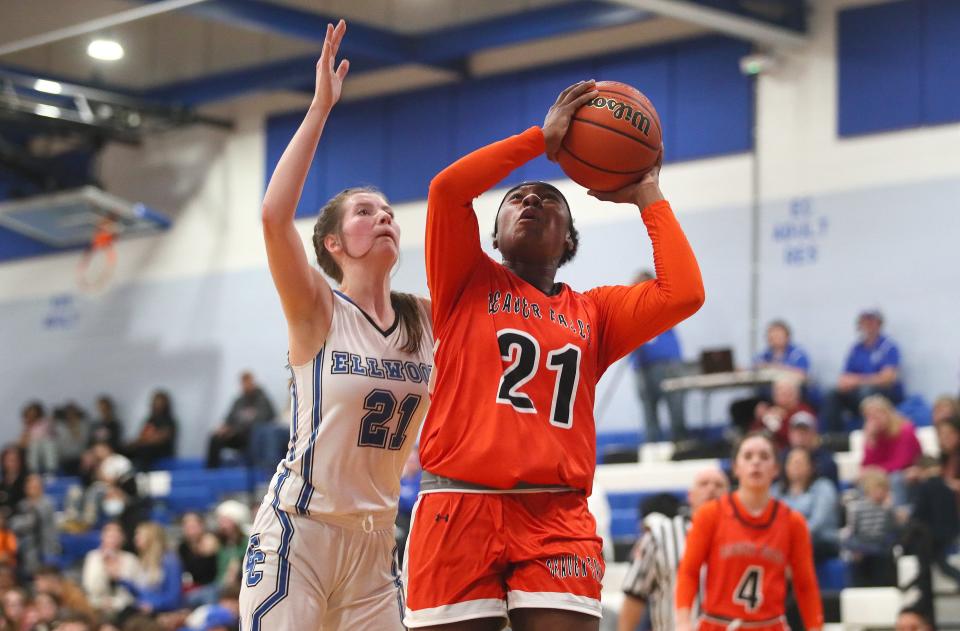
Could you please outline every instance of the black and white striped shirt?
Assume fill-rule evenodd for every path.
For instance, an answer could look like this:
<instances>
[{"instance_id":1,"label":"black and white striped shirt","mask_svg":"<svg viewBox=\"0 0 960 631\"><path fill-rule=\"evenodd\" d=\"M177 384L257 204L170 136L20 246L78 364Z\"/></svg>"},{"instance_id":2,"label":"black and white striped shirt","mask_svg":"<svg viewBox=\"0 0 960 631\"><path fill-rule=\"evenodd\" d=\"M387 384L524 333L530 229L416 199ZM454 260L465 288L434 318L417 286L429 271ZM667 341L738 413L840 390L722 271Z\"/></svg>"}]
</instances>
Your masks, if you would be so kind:
<instances>
[{"instance_id":1,"label":"black and white striped shirt","mask_svg":"<svg viewBox=\"0 0 960 631\"><path fill-rule=\"evenodd\" d=\"M671 518L659 513L651 513L643 519L644 532L635 549L634 558L624 579L623 590L626 594L644 600L647 604L653 631L672 631L674 623L676 571L685 549L686 536L692 520L684 514ZM691 619L696 620L699 597L691 614Z\"/></svg>"}]
</instances>

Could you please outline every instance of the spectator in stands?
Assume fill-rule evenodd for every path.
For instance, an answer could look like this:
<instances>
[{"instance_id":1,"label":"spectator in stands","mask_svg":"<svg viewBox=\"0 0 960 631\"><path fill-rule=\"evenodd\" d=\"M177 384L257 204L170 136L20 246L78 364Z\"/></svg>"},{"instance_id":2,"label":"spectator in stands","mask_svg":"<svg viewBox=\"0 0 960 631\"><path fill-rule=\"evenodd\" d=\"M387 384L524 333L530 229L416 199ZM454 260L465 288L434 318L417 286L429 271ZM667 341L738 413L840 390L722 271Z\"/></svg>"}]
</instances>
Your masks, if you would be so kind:
<instances>
[{"instance_id":1,"label":"spectator in stands","mask_svg":"<svg viewBox=\"0 0 960 631\"><path fill-rule=\"evenodd\" d=\"M864 427L865 447L862 466L879 466L889 473L905 469L914 463L922 451L913 423L897 411L889 401L881 395L874 395L862 401L861 410L865 420Z\"/></svg>"},{"instance_id":2,"label":"spectator in stands","mask_svg":"<svg viewBox=\"0 0 960 631\"><path fill-rule=\"evenodd\" d=\"M17 445L7 445L0 454L0 509L8 515L14 512L18 504L24 497L24 488L26 477L26 472L24 466L22 451Z\"/></svg>"},{"instance_id":3,"label":"spectator in stands","mask_svg":"<svg viewBox=\"0 0 960 631\"><path fill-rule=\"evenodd\" d=\"M215 511L217 522L217 534L220 544L218 552L217 575L217 583L222 588L233 585L238 585L243 571L243 561L246 551L248 540L246 530L250 523L250 510L247 506L236 500L226 500L218 505Z\"/></svg>"},{"instance_id":4,"label":"spectator in stands","mask_svg":"<svg viewBox=\"0 0 960 631\"><path fill-rule=\"evenodd\" d=\"M55 435L55 426L53 420L47 416L43 405L38 401L34 401L27 404L22 411L23 428L19 444L26 454L28 471L35 473L55 473L58 465Z\"/></svg>"},{"instance_id":5,"label":"spectator in stands","mask_svg":"<svg viewBox=\"0 0 960 631\"><path fill-rule=\"evenodd\" d=\"M860 482L861 496L849 502L846 532L840 543L851 561L853 585L859 587L891 586L896 584L896 570L892 548L898 537L897 524L890 496L890 483L885 470L875 466L866 466L861 473Z\"/></svg>"},{"instance_id":6,"label":"spectator in stands","mask_svg":"<svg viewBox=\"0 0 960 631\"><path fill-rule=\"evenodd\" d=\"M788 437L789 448L802 448L808 451L812 457L816 477L829 479L833 484L835 488L839 488L839 480L838 469L832 452L823 446L817 428L817 422L814 415L804 412L799 412L791 416Z\"/></svg>"},{"instance_id":7,"label":"spectator in stands","mask_svg":"<svg viewBox=\"0 0 960 631\"><path fill-rule=\"evenodd\" d=\"M93 607L107 614L111 617L135 603L133 595L119 584L118 580L134 581L140 572L139 561L134 554L123 549L125 537L121 526L117 521L106 522L101 531L101 541L99 547L87 553L84 560L82 571L82 585Z\"/></svg>"},{"instance_id":8,"label":"spectator in stands","mask_svg":"<svg viewBox=\"0 0 960 631\"><path fill-rule=\"evenodd\" d=\"M0 510L0 565L12 567L16 567L18 550L17 539L13 530L9 527L7 514Z\"/></svg>"},{"instance_id":9,"label":"spectator in stands","mask_svg":"<svg viewBox=\"0 0 960 631\"><path fill-rule=\"evenodd\" d=\"M81 458L88 445L90 438L90 425L85 412L74 402L70 402L53 412L56 420L56 449L59 460L59 470L66 475L77 475Z\"/></svg>"},{"instance_id":10,"label":"spectator in stands","mask_svg":"<svg viewBox=\"0 0 960 631\"><path fill-rule=\"evenodd\" d=\"M121 579L119 572L113 577L120 585L130 591L136 602L136 608L141 612L149 614L174 610L181 605L181 585L182 567L176 554L167 550L165 533L162 526L154 522L144 522L137 527L134 541L141 570L134 580Z\"/></svg>"},{"instance_id":11,"label":"spectator in stands","mask_svg":"<svg viewBox=\"0 0 960 631\"><path fill-rule=\"evenodd\" d=\"M933 404L931 416L933 425L936 426L941 422L952 417L960 417L960 400L949 396L939 396Z\"/></svg>"},{"instance_id":12,"label":"spectator in stands","mask_svg":"<svg viewBox=\"0 0 960 631\"><path fill-rule=\"evenodd\" d=\"M34 592L43 592L53 594L58 600L61 614L78 614L92 617L95 613L94 609L80 585L65 577L59 568L55 566L49 565L40 568L34 576Z\"/></svg>"},{"instance_id":13,"label":"spectator in stands","mask_svg":"<svg viewBox=\"0 0 960 631\"><path fill-rule=\"evenodd\" d=\"M825 478L817 477L811 451L803 448L793 448L788 452L785 463L785 475L777 494L786 504L803 515L806 520L813 543L814 558L817 563L837 556L839 539L838 498L837 489L831 481Z\"/></svg>"},{"instance_id":14,"label":"spectator in stands","mask_svg":"<svg viewBox=\"0 0 960 631\"><path fill-rule=\"evenodd\" d=\"M64 500L63 520L60 528L65 532L74 533L86 532L98 522L101 498L95 497L98 471L100 461L96 449L90 448L83 453L78 469L78 482L68 486Z\"/></svg>"},{"instance_id":15,"label":"spectator in stands","mask_svg":"<svg viewBox=\"0 0 960 631\"><path fill-rule=\"evenodd\" d=\"M771 434L779 450L785 449L789 442L788 438L790 425L794 416L798 414L813 414L812 408L801 400L801 383L795 376L787 375L779 378L774 382L772 392L772 403L762 401L756 406L752 425L744 432L763 430Z\"/></svg>"},{"instance_id":16,"label":"spectator in stands","mask_svg":"<svg viewBox=\"0 0 960 631\"><path fill-rule=\"evenodd\" d=\"M618 621L618 631L635 631L648 608L653 631L672 631L674 627L674 603L677 565L689 530L693 513L703 504L728 492L729 484L726 475L718 469L706 469L697 473L688 492L689 510L677 515L668 515L658 512L648 512L644 515L642 536L635 549L631 565L624 579L623 588L625 596Z\"/></svg>"},{"instance_id":17,"label":"spectator in stands","mask_svg":"<svg viewBox=\"0 0 960 631\"><path fill-rule=\"evenodd\" d=\"M754 358L752 367L757 370L764 369L773 369L790 372L802 386L807 379L809 370L809 359L805 351L792 343L792 334L789 326L784 320L774 320L768 324L766 331L767 348ZM757 405L761 403L769 403L773 400L770 386L757 389L753 397L734 401L731 405L730 410L733 426L739 429L741 433L746 433L754 419Z\"/></svg>"},{"instance_id":18,"label":"spectator in stands","mask_svg":"<svg viewBox=\"0 0 960 631\"><path fill-rule=\"evenodd\" d=\"M81 483L69 488L65 499L63 529L69 532L85 532L108 520L118 520L122 526L126 541L132 541L137 524L149 518L150 501L148 497L141 497L136 481L136 473L130 460L122 455L114 453L108 443L98 443L84 454L81 469Z\"/></svg>"},{"instance_id":19,"label":"spectator in stands","mask_svg":"<svg viewBox=\"0 0 960 631\"><path fill-rule=\"evenodd\" d=\"M44 494L44 488L41 476L37 474L29 474L25 484L25 497L18 506L16 511L9 524L16 534L20 551L20 570L23 575L30 576L42 565L56 559L60 551L58 534L53 502Z\"/></svg>"},{"instance_id":20,"label":"spectator in stands","mask_svg":"<svg viewBox=\"0 0 960 631\"><path fill-rule=\"evenodd\" d=\"M791 330L788 324L782 320L774 320L768 324L766 332L767 348L754 359L753 365L754 369L772 369L791 371L802 381L807 378L810 365L809 358L805 350L793 343Z\"/></svg>"},{"instance_id":21,"label":"spectator in stands","mask_svg":"<svg viewBox=\"0 0 960 631\"><path fill-rule=\"evenodd\" d=\"M645 424L645 441L650 442L658 442L662 440L658 409L660 399L667 401L672 440L676 442L686 439L686 431L684 409L684 394L681 390L666 394L662 389L661 384L665 379L681 376L684 371L681 348L675 329L669 329L638 348L629 357L629 362L634 371L637 392L643 408ZM653 273L646 270L639 273L634 280L634 285L654 279Z\"/></svg>"},{"instance_id":22,"label":"spectator in stands","mask_svg":"<svg viewBox=\"0 0 960 631\"><path fill-rule=\"evenodd\" d=\"M949 563L948 556L960 532L960 511L954 491L948 487L942 475L942 469L938 460L930 457L923 457L917 466L913 467L913 484L911 488L912 511L902 542L909 553L916 555L919 566L917 577L906 589L915 586L919 587L921 594L921 602L924 608L933 611L932 566L936 566L960 588L960 570Z\"/></svg>"},{"instance_id":23,"label":"spectator in stands","mask_svg":"<svg viewBox=\"0 0 960 631\"><path fill-rule=\"evenodd\" d=\"M99 418L91 425L89 445L105 442L116 452L121 452L123 434L123 424L116 416L114 401L108 395L101 395L96 402Z\"/></svg>"},{"instance_id":24,"label":"spectator in stands","mask_svg":"<svg viewBox=\"0 0 960 631\"><path fill-rule=\"evenodd\" d=\"M185 598L188 606L194 607L215 602L218 592L218 586L216 582L218 571L218 555L220 544L216 536L208 531L201 515L195 512L188 512L181 517L182 539L178 547L178 554L185 572Z\"/></svg>"},{"instance_id":25,"label":"spectator in stands","mask_svg":"<svg viewBox=\"0 0 960 631\"><path fill-rule=\"evenodd\" d=\"M211 631L223 629L230 631L236 631L239 614L239 598L240 590L238 586L233 586L224 589L217 603L199 607L190 614L184 622L184 629L200 631Z\"/></svg>"},{"instance_id":26,"label":"spectator in stands","mask_svg":"<svg viewBox=\"0 0 960 631\"><path fill-rule=\"evenodd\" d=\"M1 595L18 584L17 576L13 568L7 565L0 565L0 595Z\"/></svg>"},{"instance_id":27,"label":"spectator in stands","mask_svg":"<svg viewBox=\"0 0 960 631\"><path fill-rule=\"evenodd\" d=\"M901 610L897 617L895 625L895 631L936 631L932 618L929 613L919 608L912 607L908 607Z\"/></svg>"},{"instance_id":28,"label":"spectator in stands","mask_svg":"<svg viewBox=\"0 0 960 631\"><path fill-rule=\"evenodd\" d=\"M150 498L141 496L136 481L136 473L130 460L119 454L114 454L107 443L95 446L94 451L100 463L97 470L98 483L93 487L88 501L97 502L96 510L87 512L97 514L97 523L104 519L114 519L120 522L127 540L134 540L136 527L149 518L150 506Z\"/></svg>"},{"instance_id":29,"label":"spectator in stands","mask_svg":"<svg viewBox=\"0 0 960 631\"><path fill-rule=\"evenodd\" d=\"M960 415L945 418L936 425L937 436L940 453L941 476L947 486L956 494L959 507L960 505Z\"/></svg>"},{"instance_id":30,"label":"spectator in stands","mask_svg":"<svg viewBox=\"0 0 960 631\"><path fill-rule=\"evenodd\" d=\"M208 468L220 467L221 452L222 448L230 448L246 452L253 427L272 422L275 416L275 410L270 400L254 379L252 373L244 371L241 375L241 393L233 402L223 424L214 431L208 444L207 463Z\"/></svg>"},{"instance_id":31,"label":"spectator in stands","mask_svg":"<svg viewBox=\"0 0 960 631\"><path fill-rule=\"evenodd\" d=\"M162 390L158 390L152 395L150 413L136 439L126 446L126 454L133 462L137 469L142 471L150 469L157 459L173 457L176 451L177 423L173 414L172 403L169 394Z\"/></svg>"},{"instance_id":32,"label":"spectator in stands","mask_svg":"<svg viewBox=\"0 0 960 631\"><path fill-rule=\"evenodd\" d=\"M35 595L33 601L32 614L30 617L32 624L29 631L54 631L58 624L60 616L60 601L56 596L48 592L42 591L38 591Z\"/></svg>"},{"instance_id":33,"label":"spectator in stands","mask_svg":"<svg viewBox=\"0 0 960 631\"><path fill-rule=\"evenodd\" d=\"M87 618L83 616L73 615L64 615L55 631L96 631L119 631L119 629L113 625L108 623L103 623L95 627L93 623Z\"/></svg>"},{"instance_id":34,"label":"spectator in stands","mask_svg":"<svg viewBox=\"0 0 960 631\"><path fill-rule=\"evenodd\" d=\"M861 405L861 411L864 417L864 432L865 442L862 466L877 466L883 469L889 474L893 492L893 501L897 507L907 505L906 481L903 471L915 463L923 452L912 423L900 414L887 399L880 395L873 395L864 399Z\"/></svg>"},{"instance_id":35,"label":"spectator in stands","mask_svg":"<svg viewBox=\"0 0 960 631\"><path fill-rule=\"evenodd\" d=\"M900 378L900 353L897 344L882 334L883 317L879 311L871 310L860 313L857 324L861 339L849 352L844 369L835 388L827 397L824 413L828 431L844 433L844 412L855 413L864 399L878 393L898 405L903 399L903 388Z\"/></svg>"},{"instance_id":36,"label":"spectator in stands","mask_svg":"<svg viewBox=\"0 0 960 631\"><path fill-rule=\"evenodd\" d=\"M2 600L3 614L11 624L9 628L16 631L23 631L28 628L24 625L30 603L29 595L26 590L21 587L15 587L7 590L3 595Z\"/></svg>"}]
</instances>

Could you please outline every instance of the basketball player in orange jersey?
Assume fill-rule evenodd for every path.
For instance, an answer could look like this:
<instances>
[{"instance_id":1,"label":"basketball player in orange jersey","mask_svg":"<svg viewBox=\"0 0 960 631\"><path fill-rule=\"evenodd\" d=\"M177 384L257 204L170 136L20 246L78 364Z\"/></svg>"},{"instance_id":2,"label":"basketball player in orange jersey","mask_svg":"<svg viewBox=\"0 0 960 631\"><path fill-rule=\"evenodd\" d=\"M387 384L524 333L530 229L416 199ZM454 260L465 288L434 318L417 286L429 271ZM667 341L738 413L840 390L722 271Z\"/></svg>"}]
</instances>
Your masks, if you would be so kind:
<instances>
[{"instance_id":1,"label":"basketball player in orange jersey","mask_svg":"<svg viewBox=\"0 0 960 631\"><path fill-rule=\"evenodd\" d=\"M699 621L696 625L697 631L716 631L739 629L766 631L790 631L785 619L787 575L791 576L805 628L809 631L819 631L823 625L822 605L815 575L811 539L803 516L770 496L770 486L779 473L774 442L766 433L750 433L741 441L734 453L734 473L740 482L738 490L702 506L695 515L677 577L676 602L676 631L689 631L694 628L690 615L690 609L698 590L701 568L706 563L706 588Z\"/></svg>"},{"instance_id":2,"label":"basketball player in orange jersey","mask_svg":"<svg viewBox=\"0 0 960 631\"><path fill-rule=\"evenodd\" d=\"M502 200L494 229L494 244L504 259L498 263L483 253L472 201L516 168L544 153L554 160L574 111L597 95L592 80L566 88L548 112L544 124L478 150L451 165L433 179L429 192L426 237L427 274L437 345L431 407L421 439L420 454L424 475L406 555L408 594L405 625L416 628L471 630L499 629L507 616L514 630L586 631L599 628L601 579L604 569L596 524L587 507L595 468L594 388L606 368L638 346L696 312L705 298L696 259L658 184L659 164L639 182L613 193L594 195L608 201L635 204L652 240L657 278L637 285L597 287L582 294L555 280L557 269L575 255L579 238L566 199L553 185L529 181L512 188Z\"/></svg>"},{"instance_id":3,"label":"basketball player in orange jersey","mask_svg":"<svg viewBox=\"0 0 960 631\"><path fill-rule=\"evenodd\" d=\"M290 441L287 456L279 463L251 530L239 600L240 626L246 631L402 630L403 608L394 534L401 474L426 412L432 357L432 335L428 307L425 300L391 291L390 273L398 258L400 232L386 198L371 188L347 189L327 202L314 225L313 244L319 266L340 285L337 290L310 264L293 220L302 188L330 112L338 100L350 64L345 59L335 68L336 54L347 29L342 19L335 28L329 24L316 72L316 93L307 114L277 164L263 200L263 231L269 266L287 322L292 392Z\"/></svg>"}]
</instances>

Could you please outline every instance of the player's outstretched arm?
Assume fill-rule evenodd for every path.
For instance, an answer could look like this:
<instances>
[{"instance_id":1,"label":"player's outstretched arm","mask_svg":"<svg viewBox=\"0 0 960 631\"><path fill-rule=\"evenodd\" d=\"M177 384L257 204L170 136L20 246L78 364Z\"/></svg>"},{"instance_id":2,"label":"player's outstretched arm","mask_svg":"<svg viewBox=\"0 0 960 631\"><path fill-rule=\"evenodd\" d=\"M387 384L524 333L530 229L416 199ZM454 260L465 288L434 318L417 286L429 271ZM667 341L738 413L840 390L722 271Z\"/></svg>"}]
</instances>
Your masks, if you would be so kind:
<instances>
[{"instance_id":1,"label":"player's outstretched arm","mask_svg":"<svg viewBox=\"0 0 960 631\"><path fill-rule=\"evenodd\" d=\"M548 112L543 127L532 127L519 134L483 147L454 162L432 179L429 190L426 236L426 258L427 278L432 301L435 327L451 311L467 280L482 256L478 223L472 207L473 199L494 186L518 167L546 152L550 156L555 155L573 112L596 95L592 81L582 81L565 89Z\"/></svg>"},{"instance_id":2,"label":"player's outstretched arm","mask_svg":"<svg viewBox=\"0 0 960 631\"><path fill-rule=\"evenodd\" d=\"M705 301L704 286L700 270L692 249L659 185L659 176L662 154L662 149L657 165L638 182L611 193L589 191L591 195L604 201L635 204L639 208L652 243L656 278L630 287L600 287L589 292L602 307L604 356L602 360L605 366L624 356L648 340L696 313Z\"/></svg>"},{"instance_id":3,"label":"player's outstretched arm","mask_svg":"<svg viewBox=\"0 0 960 631\"><path fill-rule=\"evenodd\" d=\"M315 325L322 322L322 329L328 327L332 308L332 296L330 288L322 275L309 264L301 239L294 225L295 213L310 166L330 111L339 99L343 81L349 69L349 62L345 59L334 69L337 52L347 28L342 19L335 27L328 25L321 56L317 64L315 95L304 119L280 159L267 187L262 208L262 221L269 266L293 337L298 328L325 337L326 331L317 331Z\"/></svg>"},{"instance_id":4,"label":"player's outstretched arm","mask_svg":"<svg viewBox=\"0 0 960 631\"><path fill-rule=\"evenodd\" d=\"M811 539L807 526L802 515L792 510L790 525L791 531L790 535L791 543L790 564L793 585L804 626L808 631L820 631L824 622L822 604L815 572Z\"/></svg>"}]
</instances>

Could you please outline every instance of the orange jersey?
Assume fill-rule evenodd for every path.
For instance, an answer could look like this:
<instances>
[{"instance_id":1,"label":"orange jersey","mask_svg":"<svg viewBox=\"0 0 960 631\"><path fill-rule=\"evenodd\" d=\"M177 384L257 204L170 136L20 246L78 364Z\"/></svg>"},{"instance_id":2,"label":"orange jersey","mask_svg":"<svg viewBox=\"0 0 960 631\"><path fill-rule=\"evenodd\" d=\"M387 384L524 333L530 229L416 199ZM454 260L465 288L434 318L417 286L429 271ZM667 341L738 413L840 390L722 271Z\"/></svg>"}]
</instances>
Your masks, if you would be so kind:
<instances>
[{"instance_id":1,"label":"orange jersey","mask_svg":"<svg viewBox=\"0 0 960 631\"><path fill-rule=\"evenodd\" d=\"M422 432L420 455L423 468L435 474L499 489L515 488L518 484L561 485L590 492L595 466L595 424L593 412L596 384L606 369L618 359L695 312L703 302L702 279L693 253L667 202L654 203L641 213L653 244L657 279L633 286L609 286L578 293L566 286L549 297L483 253L472 201L516 168L545 151L542 131L537 127L483 148L452 164L434 179L429 190L426 241L426 263L436 343L432 404Z\"/></svg>"},{"instance_id":2,"label":"orange jersey","mask_svg":"<svg viewBox=\"0 0 960 631\"><path fill-rule=\"evenodd\" d=\"M690 608L697 593L701 566L707 564L705 598L702 609L706 616L747 621L761 621L774 619L784 615L788 569L792 578L804 624L807 629L821 628L823 624L822 605L814 571L812 545L804 517L778 500L771 500L762 514L756 517L749 514L735 494L729 494L703 505L695 514L686 544L684 556L678 569L676 599L678 609Z\"/></svg>"}]
</instances>

